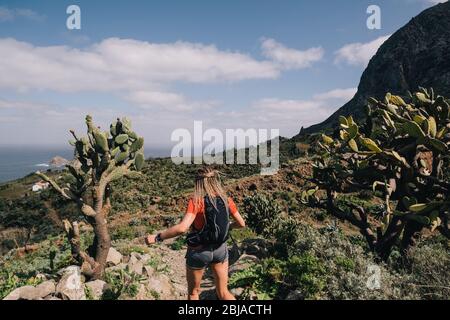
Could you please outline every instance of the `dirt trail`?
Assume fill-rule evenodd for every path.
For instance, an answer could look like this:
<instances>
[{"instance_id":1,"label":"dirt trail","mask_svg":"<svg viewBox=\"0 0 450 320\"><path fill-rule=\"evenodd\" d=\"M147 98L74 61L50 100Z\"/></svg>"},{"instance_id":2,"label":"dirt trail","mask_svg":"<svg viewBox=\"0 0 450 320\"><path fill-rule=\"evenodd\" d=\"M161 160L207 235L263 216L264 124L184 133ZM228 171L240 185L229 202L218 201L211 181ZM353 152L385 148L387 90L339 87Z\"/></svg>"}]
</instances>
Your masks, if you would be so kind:
<instances>
[{"instance_id":1,"label":"dirt trail","mask_svg":"<svg viewBox=\"0 0 450 320\"><path fill-rule=\"evenodd\" d=\"M186 268L185 263L186 245L175 251L171 246L177 239L169 239L160 244L156 244L148 247L148 254L158 263L157 271L165 275L169 278L170 282L174 289L172 294L166 295L163 299L171 299L178 300L187 299L187 291ZM238 252L237 245L228 245L229 255L229 263L230 267L229 272L230 275L238 271L246 268L250 263L255 262L256 257L248 250L248 246L244 248L240 243ZM200 299L205 300L213 300L217 299L215 291L214 278L210 268L206 268L201 285L201 290ZM237 294L232 290L230 291L234 294ZM251 248L259 248L254 246Z\"/></svg>"},{"instance_id":2,"label":"dirt trail","mask_svg":"<svg viewBox=\"0 0 450 320\"><path fill-rule=\"evenodd\" d=\"M175 239L170 239L161 244L149 246L149 254L159 262L159 270L170 278L170 281L175 290L174 295L166 298L170 299L179 300L187 299L187 290L186 269L185 262L186 246L178 250L171 249L171 244L175 242ZM202 284L201 286L202 290L201 299L216 299L214 282L213 277L209 269L207 269L203 278Z\"/></svg>"}]
</instances>

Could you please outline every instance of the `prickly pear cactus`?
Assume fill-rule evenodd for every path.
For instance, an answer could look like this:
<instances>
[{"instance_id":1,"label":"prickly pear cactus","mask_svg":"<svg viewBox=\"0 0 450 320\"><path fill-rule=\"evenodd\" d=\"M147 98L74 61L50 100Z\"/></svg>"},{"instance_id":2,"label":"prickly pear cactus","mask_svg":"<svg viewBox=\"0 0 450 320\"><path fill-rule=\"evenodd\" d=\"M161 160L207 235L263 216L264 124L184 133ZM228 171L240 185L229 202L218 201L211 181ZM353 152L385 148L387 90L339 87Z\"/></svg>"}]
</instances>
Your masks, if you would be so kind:
<instances>
[{"instance_id":1,"label":"prickly pear cactus","mask_svg":"<svg viewBox=\"0 0 450 320\"><path fill-rule=\"evenodd\" d=\"M323 135L318 143L323 152L316 162L313 170L314 180L317 186L328 191L327 208L331 211L336 211L332 204L339 192L348 192L365 189L383 193L385 211L381 220L378 224L370 226L365 212L361 214L361 207L356 214L351 212L342 215L360 227L374 249L388 255L397 238L403 235L401 242L405 249L414 244L414 239L425 227L433 231L438 228L444 235L449 236L448 225L450 201L450 151L450 100L434 94L433 89L420 88L419 92L412 94L405 98L387 93L384 100L369 99L367 109L367 118L363 125L358 124L352 117L340 117L340 126L333 137ZM311 189L302 194L305 203L320 202L315 190ZM376 237L370 228L377 228Z\"/></svg>"},{"instance_id":2,"label":"prickly pear cactus","mask_svg":"<svg viewBox=\"0 0 450 320\"><path fill-rule=\"evenodd\" d=\"M144 149L144 139L132 131L131 123L127 118L119 119L111 124L108 131L103 131L94 124L92 117L86 115L87 135L79 138L74 131L70 130L74 139L69 142L74 148L75 162L66 166L72 178L72 182L62 187L43 173L37 172L37 174L50 183L52 187L66 199L76 202L80 210L85 216L87 222L92 224L94 228L96 249L94 256L90 257L87 252L80 252L78 224L74 222L65 222L67 232L71 240L73 257L82 263L86 275L95 278L100 278L103 273L110 244L110 239L106 219L111 207L110 197L111 191L110 183L125 176L133 176L145 166Z\"/></svg>"}]
</instances>

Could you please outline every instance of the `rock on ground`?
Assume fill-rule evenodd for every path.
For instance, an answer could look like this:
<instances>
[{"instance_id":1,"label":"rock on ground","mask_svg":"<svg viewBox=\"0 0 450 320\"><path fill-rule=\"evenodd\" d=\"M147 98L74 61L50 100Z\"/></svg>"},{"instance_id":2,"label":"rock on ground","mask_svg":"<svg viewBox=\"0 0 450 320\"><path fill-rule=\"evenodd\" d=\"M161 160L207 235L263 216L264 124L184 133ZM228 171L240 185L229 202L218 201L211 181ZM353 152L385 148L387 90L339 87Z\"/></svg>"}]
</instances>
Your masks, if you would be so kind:
<instances>
[{"instance_id":1,"label":"rock on ground","mask_svg":"<svg viewBox=\"0 0 450 320\"><path fill-rule=\"evenodd\" d=\"M2 300L32 300L36 298L35 291L35 287L31 286L24 286L15 289Z\"/></svg>"},{"instance_id":2,"label":"rock on ground","mask_svg":"<svg viewBox=\"0 0 450 320\"><path fill-rule=\"evenodd\" d=\"M104 293L109 287L109 286L105 281L99 280L93 280L95 281L86 282L85 285L89 290L94 300L100 300L102 297Z\"/></svg>"},{"instance_id":3,"label":"rock on ground","mask_svg":"<svg viewBox=\"0 0 450 320\"><path fill-rule=\"evenodd\" d=\"M42 299L54 293L55 291L55 282L52 280L43 282L35 287L31 286L26 286L20 287L14 290L8 295L3 300L37 300Z\"/></svg>"},{"instance_id":4,"label":"rock on ground","mask_svg":"<svg viewBox=\"0 0 450 320\"><path fill-rule=\"evenodd\" d=\"M244 270L246 269L253 264L259 262L259 260L256 256L245 254L243 254L238 260L229 267L229 273L232 274L238 271Z\"/></svg>"},{"instance_id":5,"label":"rock on ground","mask_svg":"<svg viewBox=\"0 0 450 320\"><path fill-rule=\"evenodd\" d=\"M121 263L123 258L121 253L116 250L115 248L111 247L108 252L107 259L107 266L115 266Z\"/></svg>"},{"instance_id":6,"label":"rock on ground","mask_svg":"<svg viewBox=\"0 0 450 320\"><path fill-rule=\"evenodd\" d=\"M56 287L56 294L64 300L85 300L86 298L84 289L84 285L82 281L81 272L79 266L70 266L62 270L62 276L59 282Z\"/></svg>"},{"instance_id":7,"label":"rock on ground","mask_svg":"<svg viewBox=\"0 0 450 320\"><path fill-rule=\"evenodd\" d=\"M146 286L149 293L159 300L163 300L174 299L175 291L173 286L168 276L163 274L159 274L152 277L148 279Z\"/></svg>"},{"instance_id":8,"label":"rock on ground","mask_svg":"<svg viewBox=\"0 0 450 320\"><path fill-rule=\"evenodd\" d=\"M50 295L55 293L56 289L56 285L55 281L51 280L47 280L49 281L45 281L35 287L36 292L39 297L40 298L44 298Z\"/></svg>"},{"instance_id":9,"label":"rock on ground","mask_svg":"<svg viewBox=\"0 0 450 320\"><path fill-rule=\"evenodd\" d=\"M144 264L143 263L141 259L141 256L137 253L133 252L131 255L127 265L129 270L139 275L142 275L143 273Z\"/></svg>"}]
</instances>

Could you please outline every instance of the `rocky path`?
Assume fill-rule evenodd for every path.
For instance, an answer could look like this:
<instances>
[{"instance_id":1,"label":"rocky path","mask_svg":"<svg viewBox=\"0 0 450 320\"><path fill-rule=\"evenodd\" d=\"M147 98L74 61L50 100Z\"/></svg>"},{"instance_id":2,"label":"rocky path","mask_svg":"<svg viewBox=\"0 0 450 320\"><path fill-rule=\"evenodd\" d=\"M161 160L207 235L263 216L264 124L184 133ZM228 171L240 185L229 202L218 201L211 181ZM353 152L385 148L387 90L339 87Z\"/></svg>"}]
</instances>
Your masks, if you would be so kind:
<instances>
[{"instance_id":1,"label":"rocky path","mask_svg":"<svg viewBox=\"0 0 450 320\"><path fill-rule=\"evenodd\" d=\"M150 248L152 255L161 257L162 263L167 266L166 271L170 278L171 282L177 290L175 295L169 298L174 299L187 299L187 286L185 260L186 247L184 247L180 250L173 250L170 246L174 240L169 240L162 244ZM229 253L230 275L246 268L251 264L259 261L258 255L261 258L265 253L265 247L262 241L249 239L238 245L233 245L229 246ZM207 300L217 299L215 288L213 275L209 267L204 274L201 286L202 290L199 298ZM235 288L230 290L238 299L243 288Z\"/></svg>"},{"instance_id":2,"label":"rocky path","mask_svg":"<svg viewBox=\"0 0 450 320\"><path fill-rule=\"evenodd\" d=\"M95 300L108 298L112 299L159 300L182 300L187 299L187 287L185 261L186 247L173 245L176 240L170 240L158 245L146 246L141 243L143 239L135 239L135 241L124 243L117 243L110 250L107 261L106 275L108 283L102 280L88 281L82 276L80 267L75 265L59 270L56 274L40 275L42 282L35 286L30 285L17 288L3 299L7 300L83 300L88 299ZM257 262L259 258L264 252L264 248L258 240L246 240L238 246L234 245L229 250L230 274L246 268L252 263ZM202 282L202 288L201 299L216 299L214 281L211 272L208 268ZM243 288L234 288L231 292L238 298ZM130 252L124 255L120 252Z\"/></svg>"}]
</instances>

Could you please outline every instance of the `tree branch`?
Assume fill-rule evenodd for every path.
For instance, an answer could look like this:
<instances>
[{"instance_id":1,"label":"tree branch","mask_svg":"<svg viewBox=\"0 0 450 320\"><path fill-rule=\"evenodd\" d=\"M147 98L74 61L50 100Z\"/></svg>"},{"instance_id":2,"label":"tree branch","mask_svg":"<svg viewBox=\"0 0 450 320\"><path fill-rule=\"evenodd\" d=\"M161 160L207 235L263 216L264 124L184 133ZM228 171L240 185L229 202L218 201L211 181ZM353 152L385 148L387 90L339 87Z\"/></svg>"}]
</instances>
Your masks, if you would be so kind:
<instances>
[{"instance_id":1,"label":"tree branch","mask_svg":"<svg viewBox=\"0 0 450 320\"><path fill-rule=\"evenodd\" d=\"M71 200L75 202L76 202L83 214L90 217L94 217L96 214L95 210L90 206L85 203L84 202L81 198L76 197L70 190L61 188L55 181L46 175L38 171L38 172L34 173L37 175L47 182L52 186L54 190L61 194L66 200Z\"/></svg>"},{"instance_id":2,"label":"tree branch","mask_svg":"<svg viewBox=\"0 0 450 320\"><path fill-rule=\"evenodd\" d=\"M62 189L55 181L39 171L38 170L35 174L42 178L42 179L50 184L55 190L56 191L61 194L64 198L68 200L72 200L77 201L76 197L75 199L74 196L74 195L66 193L66 189Z\"/></svg>"},{"instance_id":3,"label":"tree branch","mask_svg":"<svg viewBox=\"0 0 450 320\"><path fill-rule=\"evenodd\" d=\"M95 269L100 265L91 257L85 252L81 250L81 244L79 227L78 222L75 221L71 223L67 220L63 220L64 227L71 245L71 249L72 257L77 261L82 264L82 273L89 277L93 274Z\"/></svg>"}]
</instances>

